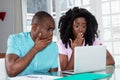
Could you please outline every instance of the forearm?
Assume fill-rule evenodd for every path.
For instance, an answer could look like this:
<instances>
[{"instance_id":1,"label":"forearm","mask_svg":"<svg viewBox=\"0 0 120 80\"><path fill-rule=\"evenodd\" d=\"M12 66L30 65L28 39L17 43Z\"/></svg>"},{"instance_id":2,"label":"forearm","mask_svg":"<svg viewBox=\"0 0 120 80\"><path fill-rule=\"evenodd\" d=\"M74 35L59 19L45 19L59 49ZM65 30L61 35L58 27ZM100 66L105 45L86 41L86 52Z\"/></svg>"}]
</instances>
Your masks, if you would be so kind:
<instances>
[{"instance_id":1,"label":"forearm","mask_svg":"<svg viewBox=\"0 0 120 80\"><path fill-rule=\"evenodd\" d=\"M110 54L108 50L107 49L107 54L106 61L106 65L114 65L115 63L115 62L111 54Z\"/></svg>"},{"instance_id":2,"label":"forearm","mask_svg":"<svg viewBox=\"0 0 120 80\"><path fill-rule=\"evenodd\" d=\"M50 67L49 72L57 72L58 70L58 68L51 68Z\"/></svg>"},{"instance_id":3,"label":"forearm","mask_svg":"<svg viewBox=\"0 0 120 80\"><path fill-rule=\"evenodd\" d=\"M70 70L74 69L74 54L73 52L69 61L68 60L68 56L64 57L65 58L60 57L61 65L61 69L62 71L66 70Z\"/></svg>"},{"instance_id":4,"label":"forearm","mask_svg":"<svg viewBox=\"0 0 120 80\"><path fill-rule=\"evenodd\" d=\"M32 48L24 57L20 58L14 60L9 63L11 65L9 66L8 67L8 74L11 76L15 76L24 70L29 64L35 55L38 51L34 48Z\"/></svg>"},{"instance_id":5,"label":"forearm","mask_svg":"<svg viewBox=\"0 0 120 80\"><path fill-rule=\"evenodd\" d=\"M108 56L110 57L107 57L106 61L107 59L106 64L107 65L114 65L115 63L114 58L113 60L112 56Z\"/></svg>"},{"instance_id":6,"label":"forearm","mask_svg":"<svg viewBox=\"0 0 120 80\"><path fill-rule=\"evenodd\" d=\"M67 67L66 65L66 70L73 70L74 68L74 54L72 54L69 62L68 63Z\"/></svg>"}]
</instances>

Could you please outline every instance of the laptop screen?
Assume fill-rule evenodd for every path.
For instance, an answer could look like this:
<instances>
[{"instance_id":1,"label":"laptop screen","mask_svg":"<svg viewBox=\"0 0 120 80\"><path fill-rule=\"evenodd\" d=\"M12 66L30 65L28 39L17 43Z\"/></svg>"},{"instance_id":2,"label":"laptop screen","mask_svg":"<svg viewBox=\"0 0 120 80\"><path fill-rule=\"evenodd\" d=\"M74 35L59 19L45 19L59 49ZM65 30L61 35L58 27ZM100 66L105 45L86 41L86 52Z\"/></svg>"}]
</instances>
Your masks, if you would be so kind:
<instances>
[{"instance_id":1,"label":"laptop screen","mask_svg":"<svg viewBox=\"0 0 120 80\"><path fill-rule=\"evenodd\" d=\"M106 67L106 47L101 45L99 46L80 46L82 47L78 46L80 47L75 47L74 60L74 72L80 72L78 73L83 72L88 72L95 71L104 70Z\"/></svg>"}]
</instances>

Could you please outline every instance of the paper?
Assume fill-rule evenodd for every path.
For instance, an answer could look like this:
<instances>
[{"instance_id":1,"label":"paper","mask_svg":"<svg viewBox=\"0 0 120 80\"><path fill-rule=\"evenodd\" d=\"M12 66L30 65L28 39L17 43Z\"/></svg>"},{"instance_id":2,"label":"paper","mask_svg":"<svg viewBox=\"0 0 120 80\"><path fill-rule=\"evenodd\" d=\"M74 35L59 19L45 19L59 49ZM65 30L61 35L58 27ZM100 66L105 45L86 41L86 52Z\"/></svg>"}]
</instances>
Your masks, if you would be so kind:
<instances>
[{"instance_id":1,"label":"paper","mask_svg":"<svg viewBox=\"0 0 120 80\"><path fill-rule=\"evenodd\" d=\"M65 77L57 79L54 80L92 80L101 79L106 77L110 77L112 75L110 74L104 74L90 73L80 73L82 74L77 74Z\"/></svg>"},{"instance_id":2,"label":"paper","mask_svg":"<svg viewBox=\"0 0 120 80\"><path fill-rule=\"evenodd\" d=\"M26 76L21 76L9 78L8 80L53 80L58 78L62 78L58 76L43 75L28 75Z\"/></svg>"}]
</instances>

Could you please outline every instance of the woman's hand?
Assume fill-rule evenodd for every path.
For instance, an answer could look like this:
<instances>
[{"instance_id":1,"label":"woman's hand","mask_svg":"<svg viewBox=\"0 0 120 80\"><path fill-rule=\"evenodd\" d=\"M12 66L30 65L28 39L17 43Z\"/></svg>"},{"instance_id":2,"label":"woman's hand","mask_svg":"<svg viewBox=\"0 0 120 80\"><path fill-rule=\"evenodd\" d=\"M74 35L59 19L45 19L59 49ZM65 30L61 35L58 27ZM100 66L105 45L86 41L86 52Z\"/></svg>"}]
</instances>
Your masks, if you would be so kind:
<instances>
[{"instance_id":1,"label":"woman's hand","mask_svg":"<svg viewBox=\"0 0 120 80\"><path fill-rule=\"evenodd\" d=\"M70 39L70 42L72 50L75 50L73 49L77 46L82 46L84 39L83 34L82 33L78 33L77 38L76 36L75 40Z\"/></svg>"}]
</instances>

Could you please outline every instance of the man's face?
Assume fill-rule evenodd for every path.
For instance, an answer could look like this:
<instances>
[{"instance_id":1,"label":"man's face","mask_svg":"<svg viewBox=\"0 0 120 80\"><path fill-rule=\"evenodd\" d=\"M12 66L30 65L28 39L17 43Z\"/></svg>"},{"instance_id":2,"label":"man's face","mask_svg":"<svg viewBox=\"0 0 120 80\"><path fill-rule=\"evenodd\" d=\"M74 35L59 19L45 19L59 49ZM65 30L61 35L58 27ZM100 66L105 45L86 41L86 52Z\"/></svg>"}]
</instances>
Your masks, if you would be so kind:
<instances>
[{"instance_id":1,"label":"man's face","mask_svg":"<svg viewBox=\"0 0 120 80\"><path fill-rule=\"evenodd\" d=\"M37 27L35 31L37 37L41 32L41 37L39 38L43 39L48 38L53 36L53 31L55 27L55 25L54 20L51 18L44 18L43 21L39 21L41 22L37 24Z\"/></svg>"}]
</instances>

